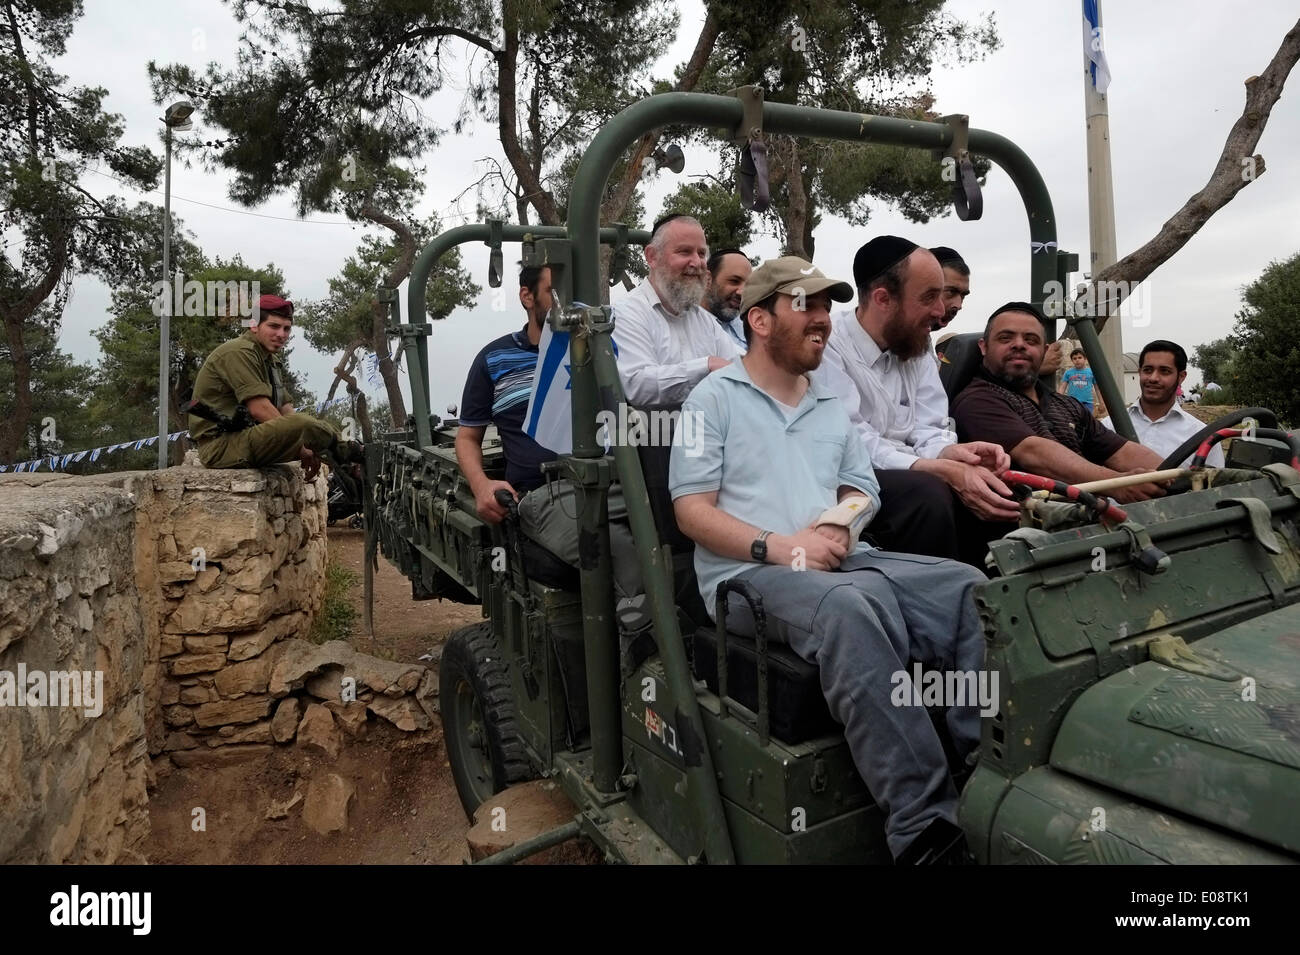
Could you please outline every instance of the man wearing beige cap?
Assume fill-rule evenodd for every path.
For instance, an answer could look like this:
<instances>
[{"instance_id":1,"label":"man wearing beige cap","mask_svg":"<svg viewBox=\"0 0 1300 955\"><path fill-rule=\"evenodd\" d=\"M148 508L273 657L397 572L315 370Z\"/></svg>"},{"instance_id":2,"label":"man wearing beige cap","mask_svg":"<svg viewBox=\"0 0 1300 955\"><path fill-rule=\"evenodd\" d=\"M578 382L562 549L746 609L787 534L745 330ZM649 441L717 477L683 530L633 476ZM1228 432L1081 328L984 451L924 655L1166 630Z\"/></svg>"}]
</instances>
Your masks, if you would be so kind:
<instances>
[{"instance_id":1,"label":"man wearing beige cap","mask_svg":"<svg viewBox=\"0 0 1300 955\"><path fill-rule=\"evenodd\" d=\"M783 257L765 263L751 274L740 306L749 352L741 359L707 376L687 397L681 415L693 418L699 435L694 454L673 447L669 482L679 528L697 543L694 557L701 595L714 618L717 586L730 578L742 578L761 596L769 633L818 669L831 714L842 723L854 762L886 819L887 842L898 863L946 862L961 854L964 840L956 822L957 795L941 740L925 709L897 692L900 679L910 688L907 666L912 659L973 672L983 665L983 638L970 590L984 575L955 561L875 550L858 538L881 504L866 445L857 440L842 402L808 374L820 365L830 331L830 301L849 301L854 290L846 283L829 279L801 258ZM958 756L965 758L978 747L980 706L950 705L946 724ZM727 606L727 627L745 635L756 632L748 604L733 592Z\"/></svg>"}]
</instances>

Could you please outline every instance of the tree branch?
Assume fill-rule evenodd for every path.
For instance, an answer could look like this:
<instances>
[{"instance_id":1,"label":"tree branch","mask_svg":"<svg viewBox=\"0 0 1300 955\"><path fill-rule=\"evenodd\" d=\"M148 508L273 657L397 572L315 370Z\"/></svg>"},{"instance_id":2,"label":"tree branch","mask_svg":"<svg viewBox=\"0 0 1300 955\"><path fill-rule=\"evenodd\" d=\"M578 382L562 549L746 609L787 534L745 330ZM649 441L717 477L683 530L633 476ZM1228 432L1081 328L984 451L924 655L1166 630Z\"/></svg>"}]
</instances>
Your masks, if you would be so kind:
<instances>
[{"instance_id":1,"label":"tree branch","mask_svg":"<svg viewBox=\"0 0 1300 955\"><path fill-rule=\"evenodd\" d=\"M617 221L625 209L640 181L643 162L656 148L661 138L661 132L657 130L643 136L635 146L622 178L608 200L601 205L601 223ZM674 87L674 92L689 92L696 86L712 53L720 32L720 22L710 7L693 51L681 76Z\"/></svg>"},{"instance_id":2,"label":"tree branch","mask_svg":"<svg viewBox=\"0 0 1300 955\"><path fill-rule=\"evenodd\" d=\"M500 143L523 191L528 196L544 225L562 225L563 220L553 195L543 187L519 141L518 134L517 99L518 29L514 0L503 0L504 49L497 53L499 99L498 124Z\"/></svg>"},{"instance_id":3,"label":"tree branch","mask_svg":"<svg viewBox=\"0 0 1300 955\"><path fill-rule=\"evenodd\" d=\"M1114 315L1131 290L1176 253L1201 229L1212 216L1266 170L1263 157L1252 153L1263 133L1273 106L1278 101L1287 78L1300 57L1300 20L1284 38L1274 57L1261 75L1245 80L1246 100L1242 114L1229 132L1223 151L1207 184L1187 201L1151 240L1093 277L1091 292L1096 311L1103 315ZM1086 298L1090 291L1086 289L1081 298Z\"/></svg>"}]
</instances>

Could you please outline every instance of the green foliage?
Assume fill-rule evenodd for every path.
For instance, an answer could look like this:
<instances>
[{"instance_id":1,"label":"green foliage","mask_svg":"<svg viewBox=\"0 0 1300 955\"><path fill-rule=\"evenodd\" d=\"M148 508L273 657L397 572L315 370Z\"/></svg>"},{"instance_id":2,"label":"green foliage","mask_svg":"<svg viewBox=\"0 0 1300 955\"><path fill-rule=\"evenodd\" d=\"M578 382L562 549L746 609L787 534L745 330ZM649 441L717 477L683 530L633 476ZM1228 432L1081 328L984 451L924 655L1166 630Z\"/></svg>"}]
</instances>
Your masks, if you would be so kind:
<instances>
[{"instance_id":1,"label":"green foliage","mask_svg":"<svg viewBox=\"0 0 1300 955\"><path fill-rule=\"evenodd\" d=\"M1189 363L1201 370L1203 382L1213 382L1226 388L1234 372L1234 365L1239 355L1239 348L1233 336L1228 336L1194 347Z\"/></svg>"},{"instance_id":2,"label":"green foliage","mask_svg":"<svg viewBox=\"0 0 1300 955\"><path fill-rule=\"evenodd\" d=\"M0 311L10 348L12 403L0 426L0 461L15 460L18 445L28 439L33 398L32 366L26 342L47 350L44 337L61 314L74 271L105 275L124 268L141 253L136 234L124 222L125 204L115 196L100 200L78 184L87 168L101 168L143 190L155 187L162 161L145 147L122 147L123 119L103 109L106 89L71 86L48 66L45 58L60 56L83 7L75 0L0 0L0 86L5 92L0 98L0 275Z\"/></svg>"},{"instance_id":3,"label":"green foliage","mask_svg":"<svg viewBox=\"0 0 1300 955\"><path fill-rule=\"evenodd\" d=\"M325 568L325 583L321 606L314 620L309 636L312 643L321 644L334 640L346 640L351 637L356 623L357 612L351 600L351 593L359 582L359 576L342 565L332 552Z\"/></svg>"},{"instance_id":4,"label":"green foliage","mask_svg":"<svg viewBox=\"0 0 1300 955\"><path fill-rule=\"evenodd\" d=\"M329 280L329 297L322 301L301 303L295 314L295 321L308 341L319 350L334 353L361 342L368 347L372 338L373 310L376 292L400 255L399 243L368 236L362 240L355 254L347 259L337 276ZM444 254L430 277L426 293L426 308L431 320L446 318L455 308L472 306L481 290L462 267L460 249L454 248ZM413 231L419 247L443 230L435 218L417 225Z\"/></svg>"},{"instance_id":5,"label":"green foliage","mask_svg":"<svg viewBox=\"0 0 1300 955\"><path fill-rule=\"evenodd\" d=\"M58 347L58 325L50 316L48 307L41 312L40 320L29 323L26 333L26 346L31 368L32 413L16 450L15 460L22 461L81 449L90 445L91 431L84 416L84 406L89 398L92 366L78 363ZM9 419L14 413L16 394L14 383L14 364L7 339L0 339L0 419Z\"/></svg>"},{"instance_id":6,"label":"green foliage","mask_svg":"<svg viewBox=\"0 0 1300 955\"><path fill-rule=\"evenodd\" d=\"M665 199L661 215L671 212L692 215L700 221L711 249L728 248L744 248L750 243L752 236L749 213L741 204L737 191L729 185L715 182L690 182L682 185Z\"/></svg>"},{"instance_id":7,"label":"green foliage","mask_svg":"<svg viewBox=\"0 0 1300 955\"><path fill-rule=\"evenodd\" d=\"M939 118L924 87L935 64L977 61L1000 44L992 16L972 24L945 13L943 0L892 1L846 4L833 0L779 0L767 4L721 5L715 9L723 26L700 91L722 93L741 85L760 84L768 101L934 121ZM856 225L867 224L873 203L890 203L911 221L924 222L951 209L952 182L943 179L943 167L923 150L767 136L771 206L765 217L784 237L785 249L813 255L813 232L824 212L840 215ZM734 151L721 148L718 178L730 182L734 175ZM991 165L977 156L974 161L981 184ZM716 141L717 133L694 132L690 138Z\"/></svg>"},{"instance_id":8,"label":"green foliage","mask_svg":"<svg viewBox=\"0 0 1300 955\"><path fill-rule=\"evenodd\" d=\"M1228 387L1239 402L1271 408L1284 421L1300 423L1300 381L1295 373L1300 366L1300 252L1288 259L1271 263L1259 278L1243 290L1244 308L1238 313L1233 339L1239 353L1230 368L1231 381L1217 381Z\"/></svg>"}]
</instances>

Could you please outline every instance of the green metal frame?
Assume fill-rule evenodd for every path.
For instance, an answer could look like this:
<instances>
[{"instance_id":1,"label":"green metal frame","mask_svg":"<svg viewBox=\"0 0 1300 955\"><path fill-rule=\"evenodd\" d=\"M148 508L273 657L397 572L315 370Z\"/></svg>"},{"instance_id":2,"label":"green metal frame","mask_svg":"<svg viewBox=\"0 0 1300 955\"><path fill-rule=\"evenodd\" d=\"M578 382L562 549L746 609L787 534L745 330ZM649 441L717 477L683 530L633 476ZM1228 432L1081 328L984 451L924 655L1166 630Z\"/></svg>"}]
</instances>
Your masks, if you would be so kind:
<instances>
[{"instance_id":1,"label":"green metal frame","mask_svg":"<svg viewBox=\"0 0 1300 955\"><path fill-rule=\"evenodd\" d=\"M669 699L660 704L672 712L682 743L686 779L680 791L690 810L702 858L713 863L735 862L735 853L700 705L688 665L673 594L671 554L659 542L636 449L616 444L612 462L596 438L596 413L624 401L611 338L613 324L609 307L601 302L600 242L647 242L649 234L599 227L599 205L614 165L638 137L666 125L739 129L746 109L737 97L676 93L650 97L624 110L601 129L586 152L573 182L568 227L514 226L494 223L456 227L433 240L415 260L408 295L408 323L391 329L402 337L411 372L416 452L431 443L424 290L435 263L445 250L466 241L481 241L498 250L501 241L539 240L533 262L552 264L561 307L550 315L553 328L570 332L574 448L560 465L577 486L582 549L580 560L584 651L586 655L591 748L585 787L602 804L622 799L625 759L621 726L619 648L614 614L608 525L608 488L617 473L642 567ZM955 126L772 103L762 105L762 127L766 132L946 151L957 133ZM1041 308L1066 259L1057 252L1055 215L1043 179L1026 154L1004 136L973 128L968 133L968 150L990 158L1006 171L1025 204L1030 230L1030 300ZM1094 326L1087 318L1073 322L1098 372L1098 387L1111 409L1124 408L1114 382L1105 371ZM1124 415L1115 416L1122 434L1132 429Z\"/></svg>"},{"instance_id":2,"label":"green metal frame","mask_svg":"<svg viewBox=\"0 0 1300 955\"><path fill-rule=\"evenodd\" d=\"M433 270L443 254L460 244L482 241L495 251L504 242L528 242L536 239L561 238L567 234L565 228L558 226L521 226L490 219L487 223L460 225L438 235L421 250L412 266L407 295L407 323L401 323L395 290L381 290L381 301L392 302L393 318L389 326L390 333L399 336L407 359L412 393L412 411L415 421L416 448L424 448L431 444L429 377L427 338L431 330L425 306L427 285ZM615 244L622 242L645 245L651 235L643 230L631 230L620 226L598 229L597 243Z\"/></svg>"}]
</instances>

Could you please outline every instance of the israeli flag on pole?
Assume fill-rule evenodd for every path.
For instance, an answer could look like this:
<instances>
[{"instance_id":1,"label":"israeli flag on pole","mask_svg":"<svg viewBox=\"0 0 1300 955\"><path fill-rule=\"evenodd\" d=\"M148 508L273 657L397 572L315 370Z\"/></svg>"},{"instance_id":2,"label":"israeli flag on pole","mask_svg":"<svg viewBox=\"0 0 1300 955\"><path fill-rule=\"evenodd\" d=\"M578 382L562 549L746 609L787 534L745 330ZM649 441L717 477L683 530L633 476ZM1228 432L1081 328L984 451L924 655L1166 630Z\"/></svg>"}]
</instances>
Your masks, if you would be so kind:
<instances>
[{"instance_id":1,"label":"israeli flag on pole","mask_svg":"<svg viewBox=\"0 0 1300 955\"><path fill-rule=\"evenodd\" d=\"M1083 0L1083 37L1085 57L1090 62L1090 72L1093 85L1097 92L1102 95L1106 94L1111 78L1104 50L1103 35L1100 23L1099 0Z\"/></svg>"},{"instance_id":2,"label":"israeli flag on pole","mask_svg":"<svg viewBox=\"0 0 1300 955\"><path fill-rule=\"evenodd\" d=\"M558 454L570 454L572 450L572 418L569 337L568 332L554 332L547 322L542 326L537 364L524 421L524 432L541 446Z\"/></svg>"}]
</instances>

